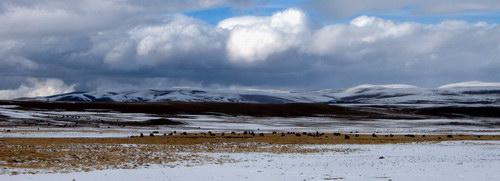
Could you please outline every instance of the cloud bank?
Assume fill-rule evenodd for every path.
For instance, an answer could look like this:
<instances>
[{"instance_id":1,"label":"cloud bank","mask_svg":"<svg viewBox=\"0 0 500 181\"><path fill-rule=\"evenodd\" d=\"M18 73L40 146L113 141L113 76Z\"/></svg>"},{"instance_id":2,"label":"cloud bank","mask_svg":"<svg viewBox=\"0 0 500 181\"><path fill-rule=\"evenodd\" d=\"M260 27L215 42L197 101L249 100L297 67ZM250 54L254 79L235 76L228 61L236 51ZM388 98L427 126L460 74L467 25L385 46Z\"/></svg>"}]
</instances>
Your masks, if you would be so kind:
<instances>
[{"instance_id":1,"label":"cloud bank","mask_svg":"<svg viewBox=\"0 0 500 181\"><path fill-rule=\"evenodd\" d=\"M75 85L67 85L62 81L58 79L47 79L43 80L34 78L30 78L26 80L27 81L15 89L4 90L0 90L0 100L27 97L35 97L46 96L64 93L73 92Z\"/></svg>"},{"instance_id":2,"label":"cloud bank","mask_svg":"<svg viewBox=\"0 0 500 181\"><path fill-rule=\"evenodd\" d=\"M3 98L61 92L72 90L96 90L113 85L130 89L134 88L165 87L183 85L312 88L335 88L367 83L379 84L394 83L405 83L423 86L433 86L469 80L500 81L500 43L500 29L498 25L484 22L470 22L458 20L446 20L438 23L426 24L408 21L394 21L372 16L357 16L348 22L322 25L314 22L308 12L296 7L276 12L269 16L240 16L228 18L214 25L183 14L178 11L223 6L244 6L248 4L222 1L160 1L157 5L124 0L108 1L82 0L75 6L66 1L1 1L0 6L0 24L5 27L0 30L0 74L4 79L17 81L0 83ZM449 12L456 10L431 10ZM43 91L37 90L44 90L37 85L48 87ZM14 96L15 91L22 92ZM45 80L53 80L49 84Z\"/></svg>"}]
</instances>

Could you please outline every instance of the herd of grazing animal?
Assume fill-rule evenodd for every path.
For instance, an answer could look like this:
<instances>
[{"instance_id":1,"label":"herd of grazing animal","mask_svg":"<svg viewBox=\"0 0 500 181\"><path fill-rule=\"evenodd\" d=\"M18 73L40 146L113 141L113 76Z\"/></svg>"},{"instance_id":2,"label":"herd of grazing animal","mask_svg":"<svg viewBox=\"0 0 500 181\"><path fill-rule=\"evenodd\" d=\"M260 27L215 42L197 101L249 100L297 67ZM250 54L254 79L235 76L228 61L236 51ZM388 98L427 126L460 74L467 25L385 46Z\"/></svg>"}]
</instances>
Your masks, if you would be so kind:
<instances>
[{"instance_id":1,"label":"herd of grazing animal","mask_svg":"<svg viewBox=\"0 0 500 181\"><path fill-rule=\"evenodd\" d=\"M300 136L317 137L321 137L323 136L328 137L328 135L335 137L342 137L346 140L350 140L352 136L356 137L360 137L359 132L341 133L337 132L331 133L324 133L316 131L317 132L281 132L273 131L268 134L277 135L283 137L291 135L291 136L302 137ZM213 137L219 135L223 137L233 135L257 137L263 137L267 135L265 132L256 133L253 131L245 131L237 133L238 132L233 131L229 133L219 132L221 133L215 133L211 131L205 132L196 132L191 134L198 135L202 135L209 136ZM396 135L392 134L381 134L374 133L370 134L364 134L369 135L374 138L381 137L388 137L392 138ZM184 136L188 135L188 132L183 132L177 135L177 131L173 131L169 133L163 133L163 136L183 135ZM415 138L417 137L417 135L411 134L405 134L404 137ZM149 134L150 136L161 135L158 131L154 131ZM453 135L447 135L447 138L453 138ZM144 137L144 133L140 133L140 137ZM421 135L422 139L426 137L426 135ZM136 137L135 135L130 137ZM442 137L438 137L439 140Z\"/></svg>"}]
</instances>

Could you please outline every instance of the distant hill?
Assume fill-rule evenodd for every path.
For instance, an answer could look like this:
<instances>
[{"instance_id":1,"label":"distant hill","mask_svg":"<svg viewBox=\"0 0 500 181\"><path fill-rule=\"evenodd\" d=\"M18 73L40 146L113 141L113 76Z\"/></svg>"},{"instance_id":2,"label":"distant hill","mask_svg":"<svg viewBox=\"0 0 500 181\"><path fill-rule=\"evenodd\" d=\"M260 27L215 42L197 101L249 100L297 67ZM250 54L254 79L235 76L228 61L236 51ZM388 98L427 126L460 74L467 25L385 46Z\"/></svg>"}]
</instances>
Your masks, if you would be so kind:
<instances>
[{"instance_id":1,"label":"distant hill","mask_svg":"<svg viewBox=\"0 0 500 181\"><path fill-rule=\"evenodd\" d=\"M229 89L225 90L217 89L193 89L185 88L181 89L157 90L121 91L113 92L75 92L44 97L26 98L23 100L54 101L77 102L224 102L247 103L268 103L272 104L289 103L326 103L359 104L500 104L500 83L488 83L473 81L446 85L436 88L421 88L414 86L402 84L376 85L363 85L341 90L292 91L246 90L237 90Z\"/></svg>"}]
</instances>

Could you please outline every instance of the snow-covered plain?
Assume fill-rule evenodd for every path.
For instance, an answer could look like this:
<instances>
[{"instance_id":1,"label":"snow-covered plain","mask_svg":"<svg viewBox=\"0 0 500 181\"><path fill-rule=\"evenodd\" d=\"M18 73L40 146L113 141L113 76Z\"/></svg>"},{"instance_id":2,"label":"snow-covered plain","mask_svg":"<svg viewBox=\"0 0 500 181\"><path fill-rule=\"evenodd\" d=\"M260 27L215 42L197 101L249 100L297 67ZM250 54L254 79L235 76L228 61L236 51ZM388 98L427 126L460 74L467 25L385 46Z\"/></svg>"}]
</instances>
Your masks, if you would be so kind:
<instances>
[{"instance_id":1,"label":"snow-covered plain","mask_svg":"<svg viewBox=\"0 0 500 181\"><path fill-rule=\"evenodd\" d=\"M222 157L237 160L229 163L192 165L188 163L176 163L165 165L153 165L147 168L106 170L99 171L66 173L26 175L0 175L0 180L16 181L21 180L48 180L52 181L65 180L89 181L94 180L238 180L500 180L500 141L456 141L454 142L427 143L369 145L302 145L309 147L323 147L356 150L352 152L333 152L290 154L260 153L205 153L212 157Z\"/></svg>"},{"instance_id":2,"label":"snow-covered plain","mask_svg":"<svg viewBox=\"0 0 500 181\"><path fill-rule=\"evenodd\" d=\"M394 119L358 120L349 120L337 118L325 117L298 117L294 118L268 117L262 118L242 116L232 117L224 116L190 115L185 118L171 118L169 119L182 121L190 124L179 126L189 130L204 130L225 131L238 130L242 131L247 130L257 130L265 132L280 131L295 131L300 132L304 131L337 132L356 132L370 134L376 132L402 134L406 133L437 134L455 133L456 134L500 134L500 126L498 126L500 119L488 118L462 119L422 119L416 120Z\"/></svg>"},{"instance_id":3,"label":"snow-covered plain","mask_svg":"<svg viewBox=\"0 0 500 181\"><path fill-rule=\"evenodd\" d=\"M356 132L368 134L376 132L382 133L405 134L409 133L424 134L491 134L496 135L500 134L500 119L494 118L432 119L418 119L414 120L398 119L352 120L328 117L297 117L293 118L271 117L229 116L207 115L178 115L161 117L157 115L141 113L127 113L87 111L83 112L71 111L60 111L24 110L8 108L0 108L0 116L7 117L9 121L18 122L29 120L44 120L50 122L54 125L74 124L74 122L66 121L60 116L70 116L73 121L77 119L87 121L93 121L97 123L102 120L109 121L144 121L149 119L164 118L185 123L181 125L135 126L113 126L87 127L48 127L43 125L6 127L0 129L0 137L124 137L157 131L161 133L166 133L174 131L199 132L213 131L218 132L242 131L249 130L261 132L283 131L310 132Z\"/></svg>"}]
</instances>

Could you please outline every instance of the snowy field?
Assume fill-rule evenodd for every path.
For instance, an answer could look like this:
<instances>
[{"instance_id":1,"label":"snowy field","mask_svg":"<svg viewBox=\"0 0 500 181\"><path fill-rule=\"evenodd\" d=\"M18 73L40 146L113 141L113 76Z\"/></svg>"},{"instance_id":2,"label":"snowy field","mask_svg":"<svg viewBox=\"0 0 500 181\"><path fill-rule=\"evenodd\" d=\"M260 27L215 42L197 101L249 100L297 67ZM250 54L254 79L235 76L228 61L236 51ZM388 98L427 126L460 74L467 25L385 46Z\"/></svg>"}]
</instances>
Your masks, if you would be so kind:
<instances>
[{"instance_id":1,"label":"snowy field","mask_svg":"<svg viewBox=\"0 0 500 181\"><path fill-rule=\"evenodd\" d=\"M403 134L437 134L500 135L500 126L493 126L490 124L498 124L500 121L496 119L485 119L481 120L463 119L433 119L411 120L377 120L353 121L330 118L309 117L295 118L283 118L227 117L221 116L191 115L191 118L169 118L187 123L183 125L172 125L145 127L119 127L115 126L98 128L90 127L65 128L43 127L30 127L22 126L3 128L0 129L0 137L125 137L142 133L149 133L157 131L160 133L167 133L175 131L198 132L205 132L209 131L222 132L241 131L250 130L260 132L269 132L276 131L313 132L317 131L330 133L335 132L347 133L352 132L358 132L361 134L382 133Z\"/></svg>"},{"instance_id":2,"label":"snowy field","mask_svg":"<svg viewBox=\"0 0 500 181\"><path fill-rule=\"evenodd\" d=\"M283 131L310 132L358 132L363 134L380 133L406 134L410 133L421 134L484 134L496 135L500 134L500 118L470 118L450 119L446 118L424 119L379 119L355 120L327 117L297 117L293 118L211 115L189 115L161 116L153 114L136 113L103 112L98 110L78 111L57 111L35 110L24 110L5 106L0 108L0 115L9 121L0 123L4 124L0 130L0 137L123 137L156 131L163 133L175 131L198 132L214 131L219 132L242 131L249 130L261 132ZM166 118L170 120L181 122L186 124L178 125L128 126L106 125L99 125L100 121L115 122L121 122L142 121L160 118ZM75 125L76 122L86 122L88 125L70 126L65 125ZM32 125L28 126L21 123L37 121ZM14 126L8 124L22 124ZM47 124L51 124L50 128Z\"/></svg>"},{"instance_id":3,"label":"snowy field","mask_svg":"<svg viewBox=\"0 0 500 181\"><path fill-rule=\"evenodd\" d=\"M49 171L41 171L36 174L11 174L12 168L0 170L0 180L153 180L325 180L500 180L500 141L449 141L401 144L297 145L301 147L317 147L341 150L353 150L344 152L332 151L313 153L291 153L245 152L234 153L222 152L204 152L200 154L215 160L228 160L220 162L200 162L190 156L190 159L161 165L152 165L131 169L109 169L85 172L53 173ZM50 110L24 110L14 106L0 106L0 138L15 137L126 137L143 133L147 134L153 132L160 134L176 131L195 132L222 132L241 131L272 132L338 132L345 133L354 132L362 134L381 133L404 134L450 134L479 135L500 135L500 119L479 117L469 118L381 119L352 119L325 117L295 117L291 118L275 117L232 116L220 114L214 115L164 115L140 113L126 113L98 110L74 111ZM106 123L137 122L146 121L152 119L164 119L184 123L180 125L125 126L117 124L101 124Z\"/></svg>"},{"instance_id":4,"label":"snowy field","mask_svg":"<svg viewBox=\"0 0 500 181\"><path fill-rule=\"evenodd\" d=\"M233 163L205 164L176 163L165 165L152 165L146 168L134 169L125 169L67 173L26 175L0 175L0 180L14 181L19 180L48 180L52 181L61 180L143 180L273 180L500 180L500 141L458 141L456 142L368 145L315 145L319 147L346 148L356 150L352 152L333 152L294 154L253 153L206 153L210 156L237 160Z\"/></svg>"}]
</instances>

